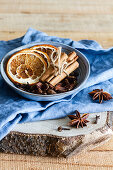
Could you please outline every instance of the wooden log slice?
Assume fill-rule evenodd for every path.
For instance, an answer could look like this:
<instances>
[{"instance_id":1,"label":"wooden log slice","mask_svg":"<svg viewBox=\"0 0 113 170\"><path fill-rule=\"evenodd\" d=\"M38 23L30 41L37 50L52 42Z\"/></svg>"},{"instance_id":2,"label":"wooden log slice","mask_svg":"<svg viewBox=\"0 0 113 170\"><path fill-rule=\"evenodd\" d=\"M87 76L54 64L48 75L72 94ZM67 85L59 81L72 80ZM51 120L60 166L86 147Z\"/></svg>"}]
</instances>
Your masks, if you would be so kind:
<instances>
[{"instance_id":1,"label":"wooden log slice","mask_svg":"<svg viewBox=\"0 0 113 170\"><path fill-rule=\"evenodd\" d=\"M57 157L61 156L66 157L73 155L75 155L80 152L91 149L101 144L111 138L111 137L113 133L112 128L113 116L113 112L101 112L99 113L90 113L88 119L90 121L87 125L87 127L81 128L81 127L77 129L73 127L71 127L70 126L70 130L64 130L60 132L56 129L60 126L67 127L69 128L67 125L69 121L68 117L62 119L52 120L40 121L36 122L28 123L17 124L15 128L5 137L0 142L0 151L3 152L7 153L26 154L39 156L52 156ZM97 124L94 123L96 115L100 115L100 119L99 119Z\"/></svg>"}]
</instances>

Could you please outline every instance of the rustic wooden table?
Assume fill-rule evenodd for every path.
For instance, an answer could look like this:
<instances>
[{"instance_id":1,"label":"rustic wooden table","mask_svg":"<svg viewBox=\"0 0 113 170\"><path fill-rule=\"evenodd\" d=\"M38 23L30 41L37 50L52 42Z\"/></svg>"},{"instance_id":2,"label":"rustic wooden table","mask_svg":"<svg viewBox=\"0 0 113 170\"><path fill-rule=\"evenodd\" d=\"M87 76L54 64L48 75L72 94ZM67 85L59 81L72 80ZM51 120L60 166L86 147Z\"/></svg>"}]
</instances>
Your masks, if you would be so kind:
<instances>
[{"instance_id":1,"label":"rustic wooden table","mask_svg":"<svg viewBox=\"0 0 113 170\"><path fill-rule=\"evenodd\" d=\"M67 38L72 38L73 40L90 39L96 40L105 48L113 46L113 0L79 0L43 0L0 0L0 40L8 40L19 37L23 35L30 26L34 28L45 32L49 35L53 35L62 37ZM71 158L66 159L62 158L46 158L30 156L19 155L9 154L0 154L0 170L43 170L50 169L54 170L73 169L113 169L113 136L112 139L108 142L102 146L90 151L86 153L82 153L78 155Z\"/></svg>"}]
</instances>

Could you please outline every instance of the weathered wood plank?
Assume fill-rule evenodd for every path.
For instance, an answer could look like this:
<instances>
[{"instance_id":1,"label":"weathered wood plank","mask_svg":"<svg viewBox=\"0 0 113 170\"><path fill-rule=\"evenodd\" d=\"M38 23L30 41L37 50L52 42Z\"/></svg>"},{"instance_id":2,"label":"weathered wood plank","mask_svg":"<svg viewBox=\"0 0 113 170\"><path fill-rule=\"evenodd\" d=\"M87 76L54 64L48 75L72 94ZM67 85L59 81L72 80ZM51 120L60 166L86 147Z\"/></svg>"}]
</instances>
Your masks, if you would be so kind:
<instances>
[{"instance_id":1,"label":"weathered wood plank","mask_svg":"<svg viewBox=\"0 0 113 170\"><path fill-rule=\"evenodd\" d=\"M95 32L76 32L64 31L66 32L62 31L46 31L45 29L45 31L48 35L61 37L64 38L71 38L73 40L78 41L82 39L96 40L96 41L102 45L102 47L107 48L108 48L113 46L113 33L111 32L112 33L97 32L93 33ZM26 29L25 31L0 31L0 40L6 40L6 41L8 40L17 38L22 36L26 33Z\"/></svg>"},{"instance_id":2,"label":"weathered wood plank","mask_svg":"<svg viewBox=\"0 0 113 170\"><path fill-rule=\"evenodd\" d=\"M6 1L2 0L0 2L0 13L7 13L8 10L8 13L22 13L29 14L34 13L38 14L43 13L52 13L69 14L79 14L77 15L84 14L97 14L95 15L104 14L113 14L113 5L112 1L104 1L104 3L101 2L103 1L98 1L98 4L97 2L92 0L88 1L84 0L80 1L70 0L53 0L37 0L39 1L34 0L30 1L30 0L10 0ZM45 7L46 5L46 9Z\"/></svg>"},{"instance_id":3,"label":"weathered wood plank","mask_svg":"<svg viewBox=\"0 0 113 170\"><path fill-rule=\"evenodd\" d=\"M14 14L16 15L10 14L5 14L7 13L3 14L0 14L0 31L23 31L23 27L25 31L26 30L30 27L33 27L39 30L46 31L61 31L66 32L64 31L79 32L102 32L109 33L113 31L113 25L112 23L113 19L113 15L99 15L97 20L97 15L84 15L66 14L62 15L58 14L35 14Z\"/></svg>"}]
</instances>

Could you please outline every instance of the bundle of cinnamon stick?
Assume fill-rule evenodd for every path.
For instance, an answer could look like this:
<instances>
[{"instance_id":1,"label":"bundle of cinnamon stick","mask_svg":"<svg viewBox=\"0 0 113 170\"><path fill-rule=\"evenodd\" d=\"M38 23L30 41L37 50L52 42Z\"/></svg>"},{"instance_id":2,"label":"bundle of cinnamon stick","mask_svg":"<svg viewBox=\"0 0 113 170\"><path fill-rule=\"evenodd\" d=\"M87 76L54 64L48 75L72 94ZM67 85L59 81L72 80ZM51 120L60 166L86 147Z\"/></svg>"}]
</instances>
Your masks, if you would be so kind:
<instances>
[{"instance_id":1,"label":"bundle of cinnamon stick","mask_svg":"<svg viewBox=\"0 0 113 170\"><path fill-rule=\"evenodd\" d=\"M40 81L44 81L48 82L54 86L64 79L64 78L75 70L79 67L79 63L77 61L78 57L75 51L72 52L68 54L70 55L65 54L67 53L62 53L60 54L60 58L56 58L58 59L56 60L54 65L52 64L50 64L50 66L42 76L40 79Z\"/></svg>"}]
</instances>

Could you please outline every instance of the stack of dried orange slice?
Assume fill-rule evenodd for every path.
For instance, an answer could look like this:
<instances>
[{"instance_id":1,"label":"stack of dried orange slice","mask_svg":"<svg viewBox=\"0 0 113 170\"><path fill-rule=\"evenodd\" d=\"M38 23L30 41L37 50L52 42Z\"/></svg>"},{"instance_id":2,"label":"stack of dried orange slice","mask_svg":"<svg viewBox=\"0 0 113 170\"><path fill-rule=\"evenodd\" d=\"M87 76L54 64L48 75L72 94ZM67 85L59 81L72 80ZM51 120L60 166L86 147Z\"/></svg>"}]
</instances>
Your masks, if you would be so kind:
<instances>
[{"instance_id":1,"label":"stack of dried orange slice","mask_svg":"<svg viewBox=\"0 0 113 170\"><path fill-rule=\"evenodd\" d=\"M41 45L38 45L34 46L29 49L24 49L16 53L11 56L7 63L7 69L6 69L8 77L14 82L20 83L21 84L25 84L30 83L28 84L33 84L38 82L40 77L44 74L47 69L56 57L58 52L58 48L55 47L51 45L45 44Z\"/></svg>"}]
</instances>

